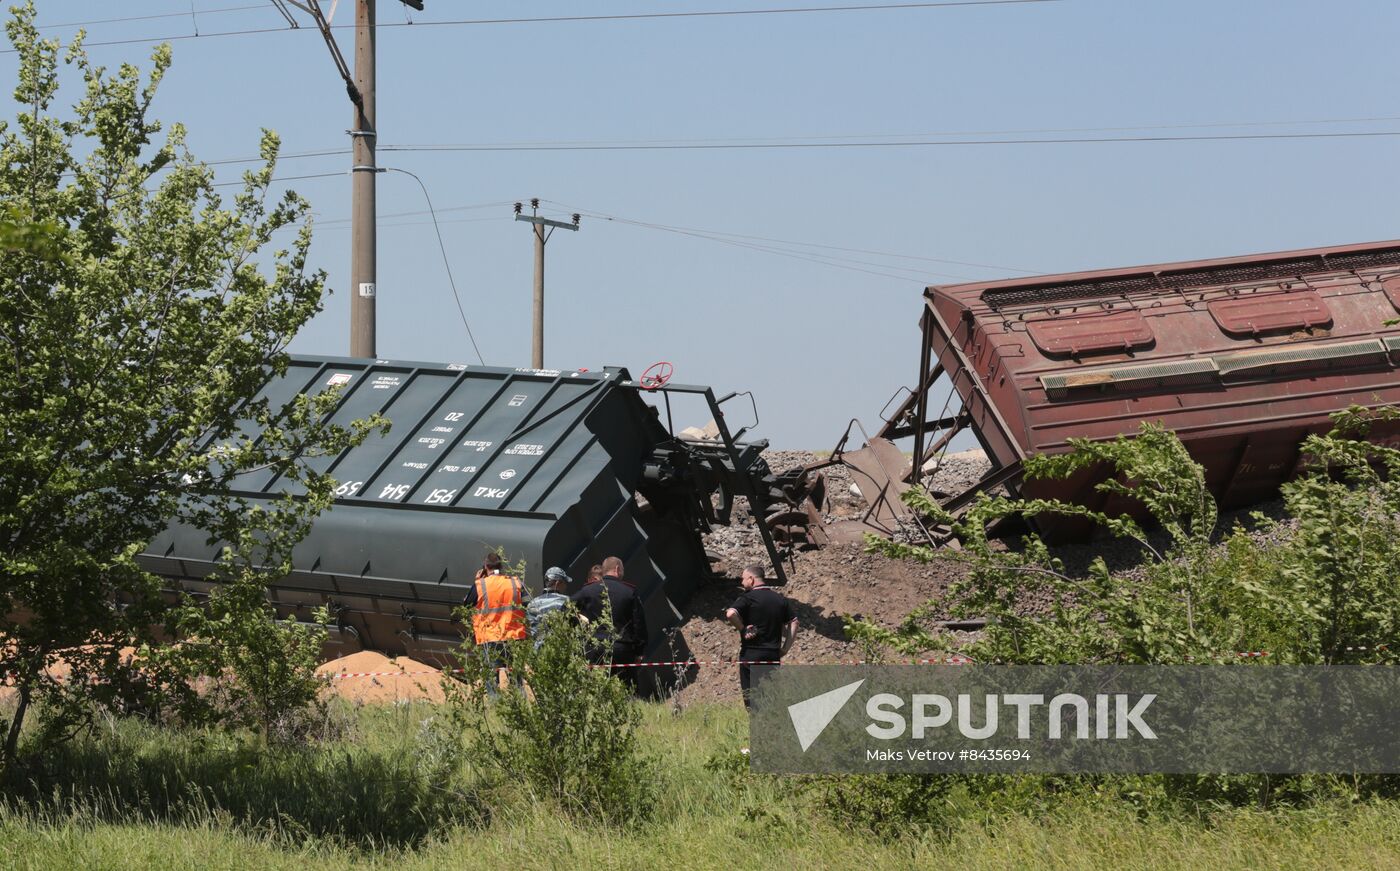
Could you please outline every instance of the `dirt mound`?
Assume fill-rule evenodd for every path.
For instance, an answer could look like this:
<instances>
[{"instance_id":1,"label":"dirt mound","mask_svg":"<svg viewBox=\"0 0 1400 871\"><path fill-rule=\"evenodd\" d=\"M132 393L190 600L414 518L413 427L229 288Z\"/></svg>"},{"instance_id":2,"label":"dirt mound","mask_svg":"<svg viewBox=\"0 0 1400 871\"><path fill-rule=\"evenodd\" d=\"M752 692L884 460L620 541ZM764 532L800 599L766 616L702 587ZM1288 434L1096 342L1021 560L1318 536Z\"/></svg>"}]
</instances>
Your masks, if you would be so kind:
<instances>
[{"instance_id":1,"label":"dirt mound","mask_svg":"<svg viewBox=\"0 0 1400 871\"><path fill-rule=\"evenodd\" d=\"M378 652L362 651L326 662L317 669L317 674L329 678L329 692L338 697L360 704L388 704L411 701L442 702L444 698L441 682L441 671L432 666L407 657L390 658Z\"/></svg>"},{"instance_id":2,"label":"dirt mound","mask_svg":"<svg viewBox=\"0 0 1400 871\"><path fill-rule=\"evenodd\" d=\"M948 561L925 565L864 553L860 544L835 543L817 550L799 551L786 566L789 584L782 590L794 604L799 623L799 636L785 661L792 663L824 663L857 660L864 656L860 646L845 636L844 616L862 616L893 627L915 608L941 597L949 584L964 575L965 567ZM739 643L737 632L723 618L724 611L740 594L739 578L746 564L768 562L758 531L741 500L731 527L720 527L706 537L706 549L717 560L713 567L717 576L699 589L684 609L686 616L679 633L691 656L704 663L737 658ZM678 694L681 703L738 699L737 665L700 665L696 679ZM824 469L828 477L828 519L844 519L864 507L851 493L843 467ZM814 462L816 457L801 451L766 452L775 470ZM966 457L969 463L986 462L980 455Z\"/></svg>"},{"instance_id":3,"label":"dirt mound","mask_svg":"<svg viewBox=\"0 0 1400 871\"><path fill-rule=\"evenodd\" d=\"M788 570L789 582L783 591L793 603L799 623L798 637L785 663L828 663L858 660L864 656L860 646L845 636L843 616L865 616L887 626L896 626L911 610L939 596L963 571L962 566L940 563L925 566L863 553L857 545L837 545L797 555ZM723 619L724 611L740 594L739 576L748 559L738 559L717 567L723 576L706 583L689 602L680 632L693 658L707 664L700 666L695 680L678 694L681 703L738 699L737 666L708 664L737 657L739 644L738 632Z\"/></svg>"}]
</instances>

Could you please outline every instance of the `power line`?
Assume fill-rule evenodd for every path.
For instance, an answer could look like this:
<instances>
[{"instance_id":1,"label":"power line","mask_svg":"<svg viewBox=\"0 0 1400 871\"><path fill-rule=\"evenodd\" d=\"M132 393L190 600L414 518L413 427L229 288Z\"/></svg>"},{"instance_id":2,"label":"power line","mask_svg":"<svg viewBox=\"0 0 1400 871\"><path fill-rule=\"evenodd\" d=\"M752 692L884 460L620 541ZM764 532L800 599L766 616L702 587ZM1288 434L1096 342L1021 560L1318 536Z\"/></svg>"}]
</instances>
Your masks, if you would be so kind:
<instances>
[{"instance_id":1,"label":"power line","mask_svg":"<svg viewBox=\"0 0 1400 871\"><path fill-rule=\"evenodd\" d=\"M485 217L448 219L440 219L437 223L442 225L487 222L504 222L512 219L498 216ZM387 228L401 228L430 226L434 223L430 220L425 221L405 221L379 222L380 230ZM317 229L334 230L344 230L349 228L349 219L335 219L315 222Z\"/></svg>"},{"instance_id":2,"label":"power line","mask_svg":"<svg viewBox=\"0 0 1400 871\"><path fill-rule=\"evenodd\" d=\"M331 172L299 175L276 177L270 180L274 183L308 179L312 179L336 176L343 176L346 174L343 170L339 172ZM237 181L233 182L223 182L210 185L213 187L224 187L242 185L246 183L243 181Z\"/></svg>"},{"instance_id":3,"label":"power line","mask_svg":"<svg viewBox=\"0 0 1400 871\"><path fill-rule=\"evenodd\" d=\"M511 205L515 200L505 200L492 202L453 206L437 210L438 213L479 210L481 209L494 208ZM430 213L427 211L409 211L381 214L380 217L385 218L416 216Z\"/></svg>"},{"instance_id":4,"label":"power line","mask_svg":"<svg viewBox=\"0 0 1400 871\"><path fill-rule=\"evenodd\" d=\"M1208 122L1068 128L1019 128L1015 129L944 131L902 134L868 133L771 137L765 140L754 137L705 138L689 140L667 139L645 140L560 140L484 143L428 143L381 147L405 150L428 150L439 148L494 147L501 148L589 145L686 145L697 143L779 143L826 140L891 140L888 145L915 144L907 141L919 137L926 138L983 135L1045 134L1056 133L1294 126L1299 127L1329 125L1374 123L1400 121L1400 116L1370 116L1345 118L1246 121L1212 121ZM327 148L278 154L278 161L327 156L343 156L351 153L347 148ZM201 161L209 165L227 165L264 162L262 157L251 156ZM1052 139L1057 142L1070 140Z\"/></svg>"},{"instance_id":5,"label":"power line","mask_svg":"<svg viewBox=\"0 0 1400 871\"><path fill-rule=\"evenodd\" d=\"M908 275L898 275L852 265L845 265L836 258L829 258L822 255L813 255L789 251L772 247L732 240L658 226L656 229L765 253L777 255L836 268L894 279L905 283L914 280ZM964 279L968 277L945 273L930 272L918 274ZM900 267L886 267L896 269Z\"/></svg>"},{"instance_id":6,"label":"power line","mask_svg":"<svg viewBox=\"0 0 1400 871\"><path fill-rule=\"evenodd\" d=\"M431 217L451 290L468 337L480 362L485 365L484 358L475 339L469 323L454 279L434 208L427 187L416 174L399 168L386 167L384 171L397 172L410 176L419 184L428 205L428 213ZM273 183L336 176L343 176L345 172L331 172L280 177L272 179ZM498 206L502 203L492 203L469 206L455 207L459 209L482 208L489 206ZM221 187L245 184L241 181L218 183L212 186ZM408 211L405 215L422 214ZM338 221L329 223L344 223Z\"/></svg>"},{"instance_id":7,"label":"power line","mask_svg":"<svg viewBox=\"0 0 1400 871\"><path fill-rule=\"evenodd\" d=\"M276 157L279 162L283 160L301 159L328 156L343 156L350 153L350 149L345 148L327 149L285 154L280 154ZM266 161L263 157L250 157L246 158L229 158L204 161L199 162L209 165L230 165L248 163L262 163Z\"/></svg>"},{"instance_id":8,"label":"power line","mask_svg":"<svg viewBox=\"0 0 1400 871\"><path fill-rule=\"evenodd\" d=\"M311 158L348 154L350 149L328 149L317 151L311 151L299 153L281 154L277 155L277 161ZM201 161L196 161L197 164L202 164L206 166L217 166L256 163L265 163L265 157L249 157L247 158L231 158ZM184 164L166 164L157 171L169 171ZM73 172L64 172L60 177L69 178L75 177Z\"/></svg>"},{"instance_id":9,"label":"power line","mask_svg":"<svg viewBox=\"0 0 1400 871\"><path fill-rule=\"evenodd\" d=\"M601 220L642 228L668 232L764 253L801 260L807 262L896 280L906 284L918 277L936 277L971 280L969 276L909 268L807 252L786 250L772 245L765 245L740 240L744 238L763 239L767 237L743 237L738 234L727 234L699 232L689 229L633 220L595 212L580 210L580 214ZM381 224L381 228L408 227L460 223L474 223L507 220L498 216L481 218L441 219L430 222L417 221ZM328 230L345 229L347 218L316 221L316 228ZM880 252L867 252L884 256L940 262L963 263L960 261L950 261ZM963 264L1004 271L1032 272L1027 270L981 264ZM832 246L793 242L793 244L815 247L828 247L834 250L862 251L864 249L843 249ZM907 273L902 275L865 268L861 266L875 266ZM741 238L724 238L725 234Z\"/></svg>"},{"instance_id":10,"label":"power line","mask_svg":"<svg viewBox=\"0 0 1400 871\"><path fill-rule=\"evenodd\" d=\"M773 141L747 143L699 142L676 144L623 143L611 144L557 144L513 145L485 144L425 144L380 146L381 151L414 152L652 151L835 149L922 147L956 147L1109 143L1143 143L1287 140L1393 137L1400 136L1400 131L1375 131L1165 136L1081 137L1058 137L1003 139L962 139L887 141L869 140L845 142L807 142Z\"/></svg>"},{"instance_id":11,"label":"power line","mask_svg":"<svg viewBox=\"0 0 1400 871\"><path fill-rule=\"evenodd\" d=\"M671 12L501 18L484 18L428 21L388 22L376 24L377 29L410 27L507 25L520 24L595 22L787 15L850 12L910 10L989 6L1010 6L1064 2L1064 0L945 0L945 2L921 2L747 9L705 10ZM239 36L277 32L288 32L302 28L256 28L189 34L84 42L85 46L99 46L178 41L200 38ZM333 25L333 29L350 28L354 25ZM10 50L1 53L14 53Z\"/></svg>"},{"instance_id":12,"label":"power line","mask_svg":"<svg viewBox=\"0 0 1400 871\"><path fill-rule=\"evenodd\" d=\"M452 212L477 210L491 208L498 208L511 205L513 200L484 203L447 207L436 210L438 214ZM412 217L431 214L428 210L418 210L389 213L379 213L378 217L382 219L389 218ZM350 218L333 219L322 222L322 226L329 224L348 223ZM389 226L399 226L422 225L430 222L416 222L412 224L395 224ZM455 221L443 220L440 223L452 223Z\"/></svg>"},{"instance_id":13,"label":"power line","mask_svg":"<svg viewBox=\"0 0 1400 871\"><path fill-rule=\"evenodd\" d=\"M912 260L1030 274L1042 274L1044 270L1036 270L982 263L912 255L868 249L855 248L753 235L701 229L697 228L665 225L639 221L618 216L592 212L555 201L548 201L569 211L575 211L593 218L660 229L690 232L717 237L724 237L851 253L856 253L907 260Z\"/></svg>"},{"instance_id":14,"label":"power line","mask_svg":"<svg viewBox=\"0 0 1400 871\"><path fill-rule=\"evenodd\" d=\"M427 187L415 173L407 170L391 167L385 167L385 171L396 172L410 176L419 184L427 203L434 227L442 258L452 292L463 323L474 350L481 364L485 365L484 357L481 353L473 334L452 274L450 264L432 202Z\"/></svg>"},{"instance_id":15,"label":"power line","mask_svg":"<svg viewBox=\"0 0 1400 871\"><path fill-rule=\"evenodd\" d=\"M671 229L663 226L656 229L688 235L707 240L757 251L785 256L810 262L895 278L904 281L934 277L970 281L973 277L960 274L924 269L917 269L839 256L794 250L770 245L765 245ZM890 272L858 268L862 266L876 267L880 270L892 270L904 275L895 275Z\"/></svg>"},{"instance_id":16,"label":"power line","mask_svg":"<svg viewBox=\"0 0 1400 871\"><path fill-rule=\"evenodd\" d=\"M969 276L928 270L918 270L861 260L803 251L797 251L736 239L726 238L704 231L630 219L578 209L579 213L593 218L676 234L746 249L856 272L884 277L906 282L914 280L909 274L900 275L863 267L873 266L907 273L925 278L936 277L971 280ZM1006 269L1003 267L985 267L996 269Z\"/></svg>"},{"instance_id":17,"label":"power line","mask_svg":"<svg viewBox=\"0 0 1400 871\"><path fill-rule=\"evenodd\" d=\"M963 265L1009 272L1036 272L1018 268L826 245L765 237L703 230L635 220L580 208L571 210L596 219L642 228L668 232L755 251L896 280L907 283L917 277L928 279L934 277L970 280L970 276L912 268L804 251L795 251L758 243L767 242L904 259ZM437 228L442 224L486 222L504 220L496 217L452 219L438 219L433 212L402 212L380 217L403 217L425 214L434 215L431 222L382 223L381 227L404 227L421 226L431 223ZM495 207L507 205L508 201L436 209L436 213ZM348 218L317 221L316 226L321 229L342 229ZM900 275L863 267L873 266L909 274ZM561 214L567 214L571 207L557 201L544 200L565 209Z\"/></svg>"}]
</instances>

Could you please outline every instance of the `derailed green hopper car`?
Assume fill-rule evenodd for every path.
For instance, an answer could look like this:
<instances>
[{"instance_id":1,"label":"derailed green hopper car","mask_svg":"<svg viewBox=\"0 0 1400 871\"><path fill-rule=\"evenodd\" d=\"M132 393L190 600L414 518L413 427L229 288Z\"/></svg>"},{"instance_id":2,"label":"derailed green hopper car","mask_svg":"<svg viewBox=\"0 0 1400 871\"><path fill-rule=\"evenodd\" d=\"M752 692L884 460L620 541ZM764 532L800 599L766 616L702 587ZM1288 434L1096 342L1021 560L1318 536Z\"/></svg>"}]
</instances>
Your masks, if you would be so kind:
<instances>
[{"instance_id":1,"label":"derailed green hopper car","mask_svg":"<svg viewBox=\"0 0 1400 871\"><path fill-rule=\"evenodd\" d=\"M714 523L727 523L735 495L748 496L760 518L777 490L761 454L767 442L736 443L709 387L641 385L620 368L598 372L513 369L297 356L284 377L273 379L263 390L272 405L339 386L343 392L332 422L344 424L380 412L392 422L391 430L341 454L316 461L340 483L337 498L294 552L294 570L268 593L281 614L309 619L312 609L326 604L335 618L334 639L343 653L362 648L438 660L461 640L463 627L452 620L488 548L502 548L508 561L524 561L526 585L538 591L546 568L561 565L578 581L606 555L620 556L645 605L651 634L648 659L685 656L683 643L666 632L680 620L679 609L710 570L699 534ZM142 566L190 592L208 592L207 578L221 547L198 530L177 524L153 540L140 559ZM675 436L645 392L668 405L676 393L695 394L708 403L720 434L712 440L687 441ZM246 475L237 494L254 502L296 490L270 470ZM771 561L782 571L773 543L760 523Z\"/></svg>"}]
</instances>

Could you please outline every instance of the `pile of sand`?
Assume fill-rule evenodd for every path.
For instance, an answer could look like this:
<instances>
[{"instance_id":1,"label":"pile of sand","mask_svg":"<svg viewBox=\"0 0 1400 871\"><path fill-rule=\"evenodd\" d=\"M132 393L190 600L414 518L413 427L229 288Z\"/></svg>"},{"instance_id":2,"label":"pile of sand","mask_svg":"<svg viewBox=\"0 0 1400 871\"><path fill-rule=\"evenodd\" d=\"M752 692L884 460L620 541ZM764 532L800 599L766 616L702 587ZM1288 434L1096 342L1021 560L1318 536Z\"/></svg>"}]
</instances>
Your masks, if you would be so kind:
<instances>
[{"instance_id":1,"label":"pile of sand","mask_svg":"<svg viewBox=\"0 0 1400 871\"><path fill-rule=\"evenodd\" d=\"M411 701L442 702L445 696L441 684L442 675L440 669L407 657L391 659L380 653L371 651L362 651L326 662L317 669L317 674L327 677L331 694L352 702L364 704L388 704Z\"/></svg>"},{"instance_id":2,"label":"pile of sand","mask_svg":"<svg viewBox=\"0 0 1400 871\"><path fill-rule=\"evenodd\" d=\"M410 701L442 702L445 696L441 686L442 673L438 668L407 657L391 659L378 652L363 651L323 663L317 670L317 674L327 678L329 691L334 695L360 704L388 704ZM53 656L46 671L50 677L59 681L67 680L71 672L69 664L60 656ZM11 680L0 678L0 704L12 703L17 694ZM137 652L130 647L117 650L117 656L129 662Z\"/></svg>"},{"instance_id":3,"label":"pile of sand","mask_svg":"<svg viewBox=\"0 0 1400 871\"><path fill-rule=\"evenodd\" d=\"M51 679L58 682L66 682L72 674L72 665L61 654L51 654L44 670L46 675ZM13 677L4 673L0 678L0 704L7 704L17 699L19 691L13 686L14 682ZM136 657L136 648L128 646L116 648L115 654L123 664L129 664ZM111 654L113 649L109 646L83 645L76 649L86 653Z\"/></svg>"}]
</instances>

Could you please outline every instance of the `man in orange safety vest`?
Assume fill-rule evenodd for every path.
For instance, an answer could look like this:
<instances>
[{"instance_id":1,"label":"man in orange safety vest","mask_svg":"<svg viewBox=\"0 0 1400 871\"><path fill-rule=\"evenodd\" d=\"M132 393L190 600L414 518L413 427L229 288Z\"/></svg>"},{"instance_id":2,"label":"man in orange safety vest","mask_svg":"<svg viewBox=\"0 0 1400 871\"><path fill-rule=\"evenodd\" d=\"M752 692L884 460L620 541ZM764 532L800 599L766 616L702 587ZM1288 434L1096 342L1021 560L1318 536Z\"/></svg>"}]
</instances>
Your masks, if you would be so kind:
<instances>
[{"instance_id":1,"label":"man in orange safety vest","mask_svg":"<svg viewBox=\"0 0 1400 871\"><path fill-rule=\"evenodd\" d=\"M501 555L493 551L488 553L463 604L473 610L472 619L475 641L485 661L489 664L493 677L488 685L488 692L494 696L497 688L499 669L508 667L508 641L525 640L527 633L526 610L527 593L521 580L503 573Z\"/></svg>"}]
</instances>

